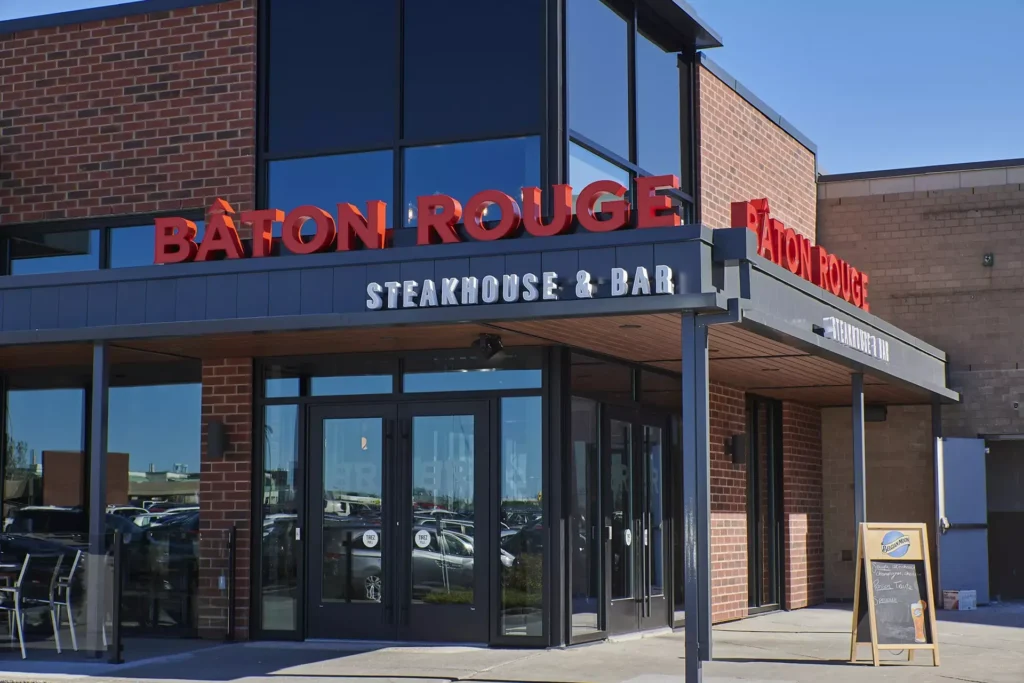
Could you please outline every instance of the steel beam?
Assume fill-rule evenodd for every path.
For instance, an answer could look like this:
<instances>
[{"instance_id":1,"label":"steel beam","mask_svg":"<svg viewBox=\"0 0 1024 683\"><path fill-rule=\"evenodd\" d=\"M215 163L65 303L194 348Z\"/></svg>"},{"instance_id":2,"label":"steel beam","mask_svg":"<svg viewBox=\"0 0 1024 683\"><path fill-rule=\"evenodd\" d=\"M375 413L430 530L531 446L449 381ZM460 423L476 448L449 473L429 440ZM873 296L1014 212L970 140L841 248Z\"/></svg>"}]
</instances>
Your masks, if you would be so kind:
<instances>
[{"instance_id":1,"label":"steel beam","mask_svg":"<svg viewBox=\"0 0 1024 683\"><path fill-rule=\"evenodd\" d=\"M107 444L109 369L109 350L106 342L95 342L93 348L89 453L89 486L88 507L89 551L87 559L87 621L86 634L87 649L97 653L105 650L103 637L108 610L108 570L106 540Z\"/></svg>"},{"instance_id":2,"label":"steel beam","mask_svg":"<svg viewBox=\"0 0 1024 683\"><path fill-rule=\"evenodd\" d=\"M855 525L855 537L860 524L866 522L866 504L865 481L866 476L865 463L864 386L862 373L852 373L852 393L851 400L853 451Z\"/></svg>"}]
</instances>

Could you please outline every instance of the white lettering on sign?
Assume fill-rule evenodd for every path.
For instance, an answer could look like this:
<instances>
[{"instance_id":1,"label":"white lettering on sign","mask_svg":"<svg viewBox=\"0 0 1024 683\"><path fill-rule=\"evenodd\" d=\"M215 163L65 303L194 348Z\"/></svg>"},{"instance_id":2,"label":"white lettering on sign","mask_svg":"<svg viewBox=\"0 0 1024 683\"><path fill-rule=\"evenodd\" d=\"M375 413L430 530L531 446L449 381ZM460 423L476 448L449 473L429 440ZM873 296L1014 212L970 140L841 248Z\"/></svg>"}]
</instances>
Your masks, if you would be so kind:
<instances>
[{"instance_id":1,"label":"white lettering on sign","mask_svg":"<svg viewBox=\"0 0 1024 683\"><path fill-rule=\"evenodd\" d=\"M833 316L824 319L824 337L835 341L843 345L885 362L890 362L890 346L888 341ZM372 299L372 295L368 288L368 306Z\"/></svg>"},{"instance_id":2,"label":"white lettering on sign","mask_svg":"<svg viewBox=\"0 0 1024 683\"><path fill-rule=\"evenodd\" d=\"M465 305L546 301L560 300L562 292L557 272L545 271L539 277L536 273L489 275L479 278L471 276L441 278L439 282L431 279L383 282L368 282L366 289L366 310L439 307ZM640 266L632 270L616 267L611 269L610 280L595 279L589 270L577 270L574 282L565 283L565 288L574 293L578 300L596 298L601 283L608 282L610 295L614 297L660 295L673 295L676 291L675 273L668 265L656 265L652 277L646 267Z\"/></svg>"}]
</instances>

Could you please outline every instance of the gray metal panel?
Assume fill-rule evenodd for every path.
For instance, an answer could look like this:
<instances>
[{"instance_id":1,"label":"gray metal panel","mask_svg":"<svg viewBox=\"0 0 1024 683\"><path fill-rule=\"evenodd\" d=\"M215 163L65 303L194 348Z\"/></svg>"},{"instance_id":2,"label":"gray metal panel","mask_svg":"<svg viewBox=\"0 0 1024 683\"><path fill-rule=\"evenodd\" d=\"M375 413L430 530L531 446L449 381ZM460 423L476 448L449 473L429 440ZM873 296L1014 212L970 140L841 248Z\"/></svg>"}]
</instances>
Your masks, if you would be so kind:
<instances>
[{"instance_id":1,"label":"gray metal panel","mask_svg":"<svg viewBox=\"0 0 1024 683\"><path fill-rule=\"evenodd\" d=\"M62 329L69 329L86 327L88 323L88 288L80 286L61 286L59 297L59 312L58 327Z\"/></svg>"},{"instance_id":2,"label":"gray metal panel","mask_svg":"<svg viewBox=\"0 0 1024 683\"><path fill-rule=\"evenodd\" d=\"M177 281L176 294L176 320L181 321L202 320L206 318L206 276L193 278L182 278Z\"/></svg>"},{"instance_id":3,"label":"gray metal panel","mask_svg":"<svg viewBox=\"0 0 1024 683\"><path fill-rule=\"evenodd\" d=\"M890 334L891 326L876 325L877 318L868 314L851 312L859 309L840 306L817 297L804 295L789 282L779 279L756 268L750 268L751 298L744 308L745 326L757 332L843 363L855 371L860 371L925 388L949 399L956 400L956 394L945 389L945 361L929 352L932 347L902 334ZM815 327L821 328L824 318L835 316L885 339L890 343L890 361L886 362L840 344L815 332Z\"/></svg>"},{"instance_id":4,"label":"gray metal panel","mask_svg":"<svg viewBox=\"0 0 1024 683\"><path fill-rule=\"evenodd\" d=\"M31 324L31 329L44 329L57 327L59 316L59 290L55 288L40 288L32 290L30 306Z\"/></svg>"},{"instance_id":5,"label":"gray metal panel","mask_svg":"<svg viewBox=\"0 0 1024 683\"><path fill-rule=\"evenodd\" d=\"M155 280L147 283L146 292L145 315L145 322L154 323L171 322L175 320L176 295L176 280Z\"/></svg>"},{"instance_id":6,"label":"gray metal panel","mask_svg":"<svg viewBox=\"0 0 1024 683\"><path fill-rule=\"evenodd\" d=\"M3 331L9 331L31 329L31 290L22 290L20 291L9 291L5 293L3 312Z\"/></svg>"},{"instance_id":7,"label":"gray metal panel","mask_svg":"<svg viewBox=\"0 0 1024 683\"><path fill-rule=\"evenodd\" d=\"M359 265L354 266L334 268L333 283L333 294L332 311L339 313L350 313L365 310L367 275L367 266Z\"/></svg>"},{"instance_id":8,"label":"gray metal panel","mask_svg":"<svg viewBox=\"0 0 1024 683\"><path fill-rule=\"evenodd\" d=\"M300 284L300 314L314 314L331 313L333 306L333 268L318 268L301 271Z\"/></svg>"},{"instance_id":9,"label":"gray metal panel","mask_svg":"<svg viewBox=\"0 0 1024 683\"><path fill-rule=\"evenodd\" d=\"M92 284L88 286L88 326L103 326L116 324L117 290L118 286L116 282Z\"/></svg>"},{"instance_id":10,"label":"gray metal panel","mask_svg":"<svg viewBox=\"0 0 1024 683\"><path fill-rule=\"evenodd\" d=\"M270 316L296 315L301 313L301 270L296 270L271 272L269 282L269 312Z\"/></svg>"},{"instance_id":11,"label":"gray metal panel","mask_svg":"<svg viewBox=\"0 0 1024 683\"><path fill-rule=\"evenodd\" d=\"M486 276L490 275L500 278L505 269L505 255L496 255L492 256L474 257L470 259L470 275L481 279ZM447 276L443 272L441 276Z\"/></svg>"},{"instance_id":12,"label":"gray metal panel","mask_svg":"<svg viewBox=\"0 0 1024 683\"><path fill-rule=\"evenodd\" d=\"M558 274L559 281L563 289L560 294L560 298L567 300L575 299L575 276L579 268L579 250L561 250L552 252L543 252L542 257L542 272L553 271Z\"/></svg>"},{"instance_id":13,"label":"gray metal panel","mask_svg":"<svg viewBox=\"0 0 1024 683\"><path fill-rule=\"evenodd\" d=\"M471 274L470 267L470 259L466 258L458 258L454 259L437 259L434 261L435 269L435 275L440 278L445 277L453 277L460 278L469 276Z\"/></svg>"},{"instance_id":14,"label":"gray metal panel","mask_svg":"<svg viewBox=\"0 0 1024 683\"><path fill-rule=\"evenodd\" d=\"M646 268L649 276L653 278L654 274L655 258L653 245L634 245L615 248L615 256L618 266L627 269L628 272L635 273L637 267L641 266Z\"/></svg>"},{"instance_id":15,"label":"gray metal panel","mask_svg":"<svg viewBox=\"0 0 1024 683\"><path fill-rule=\"evenodd\" d=\"M940 590L976 590L978 604L989 603L988 537L987 524L986 452L985 442L981 439L943 438L941 451L942 491L940 498L940 513L951 527L939 536ZM959 525L971 525L976 528L958 528Z\"/></svg>"},{"instance_id":16,"label":"gray metal panel","mask_svg":"<svg viewBox=\"0 0 1024 683\"><path fill-rule=\"evenodd\" d=\"M269 313L269 274L265 272L258 273L242 273L238 275L237 289L238 293L237 302L237 311L238 317L266 317Z\"/></svg>"},{"instance_id":17,"label":"gray metal panel","mask_svg":"<svg viewBox=\"0 0 1024 683\"><path fill-rule=\"evenodd\" d=\"M206 319L225 319L237 317L238 283L238 276L234 274L211 276L206 279Z\"/></svg>"},{"instance_id":18,"label":"gray metal panel","mask_svg":"<svg viewBox=\"0 0 1024 683\"><path fill-rule=\"evenodd\" d=\"M127 282L117 284L117 297L116 316L117 324L139 324L146 322L146 298L147 282Z\"/></svg>"}]
</instances>

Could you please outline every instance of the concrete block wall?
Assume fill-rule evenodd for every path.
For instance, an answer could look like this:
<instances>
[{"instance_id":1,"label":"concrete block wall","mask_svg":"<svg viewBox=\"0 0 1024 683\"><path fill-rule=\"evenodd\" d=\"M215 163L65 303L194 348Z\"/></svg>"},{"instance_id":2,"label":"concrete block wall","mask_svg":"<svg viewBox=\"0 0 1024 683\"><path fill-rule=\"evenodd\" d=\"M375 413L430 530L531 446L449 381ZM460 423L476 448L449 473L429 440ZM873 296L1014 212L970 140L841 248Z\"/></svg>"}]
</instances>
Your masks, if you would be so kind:
<instances>
[{"instance_id":1,"label":"concrete block wall","mask_svg":"<svg viewBox=\"0 0 1024 683\"><path fill-rule=\"evenodd\" d=\"M701 221L712 228L730 227L730 202L768 197L773 217L815 242L816 163L814 153L777 125L705 66L699 66L696 106L699 110L699 165Z\"/></svg>"},{"instance_id":2,"label":"concrete block wall","mask_svg":"<svg viewBox=\"0 0 1024 683\"><path fill-rule=\"evenodd\" d=\"M886 421L865 423L865 451L867 520L877 522L921 522L929 524L929 537L935 559L935 527L934 467L930 406L890 406ZM851 409L847 408L826 408L821 411L823 431L828 437L823 453L824 510L824 581L825 597L830 600L852 600L855 574L856 534L854 511Z\"/></svg>"},{"instance_id":3,"label":"concrete block wall","mask_svg":"<svg viewBox=\"0 0 1024 683\"><path fill-rule=\"evenodd\" d=\"M238 211L253 207L255 187L253 158L255 148L256 0L232 0L222 3L0 35L0 80L3 84L0 119L0 224L8 224L208 207L213 198L222 196Z\"/></svg>"},{"instance_id":4,"label":"concrete block wall","mask_svg":"<svg viewBox=\"0 0 1024 683\"><path fill-rule=\"evenodd\" d=\"M1021 342L1021 323L1024 311L1024 244L1020 238L1024 228L1024 167L1016 167L903 174L894 178L821 180L818 205L819 242L871 276L872 312L948 353L950 387L962 393L962 403L942 408L943 433L947 436L975 437L979 434L1024 434L1024 412L1012 407L1015 401L1024 406L1024 346ZM985 254L992 254L992 266L984 265Z\"/></svg>"}]
</instances>

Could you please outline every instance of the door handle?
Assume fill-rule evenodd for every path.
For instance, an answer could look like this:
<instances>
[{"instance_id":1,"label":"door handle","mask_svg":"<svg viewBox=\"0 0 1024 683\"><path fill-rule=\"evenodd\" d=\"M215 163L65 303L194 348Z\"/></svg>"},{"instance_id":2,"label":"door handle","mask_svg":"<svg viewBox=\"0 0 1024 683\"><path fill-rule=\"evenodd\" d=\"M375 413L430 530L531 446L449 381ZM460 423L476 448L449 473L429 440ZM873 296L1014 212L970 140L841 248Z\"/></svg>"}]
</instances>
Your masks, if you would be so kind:
<instances>
[{"instance_id":1,"label":"door handle","mask_svg":"<svg viewBox=\"0 0 1024 683\"><path fill-rule=\"evenodd\" d=\"M606 527L607 531L607 537L609 541L613 540L613 528L610 524Z\"/></svg>"},{"instance_id":2,"label":"door handle","mask_svg":"<svg viewBox=\"0 0 1024 683\"><path fill-rule=\"evenodd\" d=\"M297 526L296 525L294 532L294 539L297 541L301 541L301 528Z\"/></svg>"}]
</instances>

